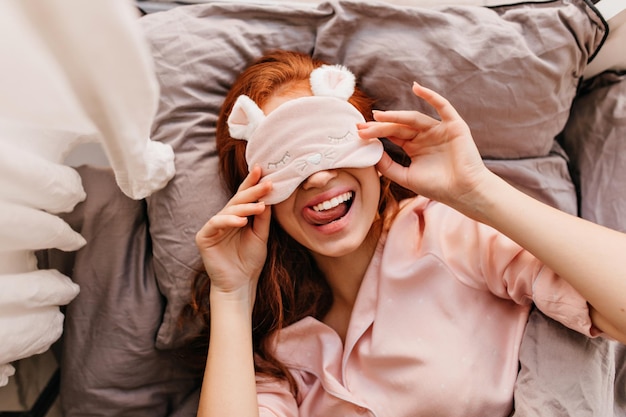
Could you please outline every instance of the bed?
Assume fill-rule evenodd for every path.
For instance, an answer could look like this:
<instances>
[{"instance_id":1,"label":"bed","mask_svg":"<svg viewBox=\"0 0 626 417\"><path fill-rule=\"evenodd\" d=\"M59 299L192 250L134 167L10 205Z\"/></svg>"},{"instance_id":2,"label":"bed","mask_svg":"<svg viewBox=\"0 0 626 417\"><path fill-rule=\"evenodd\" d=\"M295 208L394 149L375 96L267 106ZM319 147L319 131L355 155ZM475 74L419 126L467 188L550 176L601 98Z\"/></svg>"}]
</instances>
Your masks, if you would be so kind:
<instances>
[{"instance_id":1,"label":"bed","mask_svg":"<svg viewBox=\"0 0 626 417\"><path fill-rule=\"evenodd\" d=\"M178 316L189 295L191 278L199 271L199 258L194 245L194 233L229 198L218 179L214 144L215 124L219 106L235 76L251 60L270 48L294 49L349 67L356 75L363 90L377 99L377 108L431 110L412 96L409 86L414 79L446 96L469 124L485 162L493 171L526 192L562 210L626 232L626 55L613 53L615 42L626 40L621 23L626 13L604 12L586 0L558 0L477 6L475 2L438 3L333 0L325 2L211 1L188 5L165 3L136 3L146 15L138 19L158 84L158 105L150 126L150 140L173 150L176 173L164 187L154 186L148 195L131 198L121 188L114 167L77 166L76 170L85 192L84 200L58 216L87 242L80 250L38 249L38 269L58 271L80 287L80 293L65 302L63 336L54 346L60 369L59 400L63 416L194 416L199 393L198 371L187 365L185 346L197 328L178 326ZM533 310L522 345L513 416L626 416L626 347L603 338L588 340Z\"/></svg>"}]
</instances>

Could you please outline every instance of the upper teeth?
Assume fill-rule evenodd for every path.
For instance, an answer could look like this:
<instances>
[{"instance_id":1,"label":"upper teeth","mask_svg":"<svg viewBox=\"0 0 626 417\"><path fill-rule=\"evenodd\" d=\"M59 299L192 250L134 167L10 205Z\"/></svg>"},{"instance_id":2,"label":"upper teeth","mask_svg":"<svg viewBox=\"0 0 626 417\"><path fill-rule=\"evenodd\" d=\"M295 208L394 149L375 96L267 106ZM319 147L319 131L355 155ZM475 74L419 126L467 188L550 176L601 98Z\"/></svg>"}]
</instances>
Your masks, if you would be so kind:
<instances>
[{"instance_id":1,"label":"upper teeth","mask_svg":"<svg viewBox=\"0 0 626 417\"><path fill-rule=\"evenodd\" d=\"M328 210L337 206L340 204L349 200L353 197L351 192L347 192L325 201L313 206L313 210L318 211Z\"/></svg>"}]
</instances>

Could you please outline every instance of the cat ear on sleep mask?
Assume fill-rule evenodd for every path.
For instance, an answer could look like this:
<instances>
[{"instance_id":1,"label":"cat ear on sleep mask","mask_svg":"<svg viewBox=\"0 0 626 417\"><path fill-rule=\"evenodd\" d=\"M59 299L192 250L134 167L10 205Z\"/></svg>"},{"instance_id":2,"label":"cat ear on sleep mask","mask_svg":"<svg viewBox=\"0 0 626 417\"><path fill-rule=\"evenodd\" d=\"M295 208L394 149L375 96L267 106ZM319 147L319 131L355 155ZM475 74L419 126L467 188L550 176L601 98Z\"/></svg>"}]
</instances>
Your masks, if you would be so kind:
<instances>
[{"instance_id":1,"label":"cat ear on sleep mask","mask_svg":"<svg viewBox=\"0 0 626 417\"><path fill-rule=\"evenodd\" d=\"M314 70L313 70L310 76L310 82L313 95L318 96L337 97L347 101L354 93L355 85L355 76L345 66L339 65L324 65ZM252 135L260 123L265 119L265 115L259 107L251 98L246 95L240 95L235 102L228 120L229 131L231 136L236 139L248 140Z\"/></svg>"}]
</instances>

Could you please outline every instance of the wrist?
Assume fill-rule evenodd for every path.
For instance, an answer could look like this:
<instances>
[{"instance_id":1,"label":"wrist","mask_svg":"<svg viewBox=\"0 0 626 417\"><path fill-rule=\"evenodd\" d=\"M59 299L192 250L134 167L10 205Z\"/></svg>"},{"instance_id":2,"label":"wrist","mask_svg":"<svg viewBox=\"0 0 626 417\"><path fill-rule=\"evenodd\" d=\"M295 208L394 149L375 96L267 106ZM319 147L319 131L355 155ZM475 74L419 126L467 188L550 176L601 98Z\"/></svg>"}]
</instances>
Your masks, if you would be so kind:
<instances>
[{"instance_id":1,"label":"wrist","mask_svg":"<svg viewBox=\"0 0 626 417\"><path fill-rule=\"evenodd\" d=\"M235 288L226 289L218 287L212 284L210 292L210 304L212 307L222 304L234 306L239 305L249 307L251 312L251 310L254 304L256 292L256 283L249 282L251 283Z\"/></svg>"},{"instance_id":2,"label":"wrist","mask_svg":"<svg viewBox=\"0 0 626 417\"><path fill-rule=\"evenodd\" d=\"M511 186L498 176L486 168L485 171L479 180L476 181L476 185L468 192L459 198L456 209L474 220L487 224L491 224L491 219L493 215L493 209L497 204L496 199L505 193L505 190Z\"/></svg>"}]
</instances>

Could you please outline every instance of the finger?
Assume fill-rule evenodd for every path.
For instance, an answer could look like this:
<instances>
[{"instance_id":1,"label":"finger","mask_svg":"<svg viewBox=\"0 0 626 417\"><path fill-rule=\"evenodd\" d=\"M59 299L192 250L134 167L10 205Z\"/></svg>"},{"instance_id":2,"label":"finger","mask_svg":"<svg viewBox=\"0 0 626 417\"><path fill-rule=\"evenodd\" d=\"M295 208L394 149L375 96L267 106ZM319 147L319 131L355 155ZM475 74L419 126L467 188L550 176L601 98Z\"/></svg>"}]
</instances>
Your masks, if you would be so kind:
<instances>
[{"instance_id":1,"label":"finger","mask_svg":"<svg viewBox=\"0 0 626 417\"><path fill-rule=\"evenodd\" d=\"M268 182L260 182L262 177L262 171L261 167L256 163L244 179L237 189L237 193L264 184L260 189L257 189L257 192L265 189L262 187L268 187L270 186ZM264 191L269 192L269 189Z\"/></svg>"},{"instance_id":2,"label":"finger","mask_svg":"<svg viewBox=\"0 0 626 417\"><path fill-rule=\"evenodd\" d=\"M359 136L364 139L368 139L393 136L399 139L409 140L414 138L419 131L414 128L405 124L390 123L384 122L368 122L358 124L357 127Z\"/></svg>"},{"instance_id":3,"label":"finger","mask_svg":"<svg viewBox=\"0 0 626 417\"><path fill-rule=\"evenodd\" d=\"M268 194L272 189L272 185L271 181L263 181L263 182L253 185L248 188L244 188L244 183L240 186L238 191L231 199L227 205L228 206L259 202L260 199Z\"/></svg>"},{"instance_id":4,"label":"finger","mask_svg":"<svg viewBox=\"0 0 626 417\"><path fill-rule=\"evenodd\" d=\"M209 231L214 230L214 231L239 228L245 227L248 222L248 218L235 215L225 214L221 214L223 215L218 215L213 218L213 221L210 222L208 229Z\"/></svg>"},{"instance_id":5,"label":"finger","mask_svg":"<svg viewBox=\"0 0 626 417\"><path fill-rule=\"evenodd\" d=\"M415 138L406 138L408 139L403 138L399 138L395 136L389 136L389 135L385 137L388 141L400 147L405 150L406 153L407 149L405 146L408 142L413 140Z\"/></svg>"},{"instance_id":6,"label":"finger","mask_svg":"<svg viewBox=\"0 0 626 417\"><path fill-rule=\"evenodd\" d=\"M423 99L432 106L433 106L443 121L448 121L460 119L460 116L456 110L448 100L434 91L422 86L416 82L414 82L412 89L415 95Z\"/></svg>"},{"instance_id":7,"label":"finger","mask_svg":"<svg viewBox=\"0 0 626 417\"><path fill-rule=\"evenodd\" d=\"M228 204L241 204L249 202L257 202L264 196L271 191L272 188L271 181L260 182L262 175L262 170L259 165L255 165L250 171L239 186L236 193L231 199Z\"/></svg>"},{"instance_id":8,"label":"finger","mask_svg":"<svg viewBox=\"0 0 626 417\"><path fill-rule=\"evenodd\" d=\"M374 111L373 115L375 120L381 122L399 123L411 126L417 128L429 128L439 123L439 121L430 116L415 110L390 110L388 111Z\"/></svg>"},{"instance_id":9,"label":"finger","mask_svg":"<svg viewBox=\"0 0 626 417\"><path fill-rule=\"evenodd\" d=\"M198 233L206 236L214 234L217 231L221 229L232 228L240 228L245 226L248 222L248 217L257 215L262 213L265 207L264 203L249 203L245 204L227 206L221 211L209 219L203 226Z\"/></svg>"},{"instance_id":10,"label":"finger","mask_svg":"<svg viewBox=\"0 0 626 417\"><path fill-rule=\"evenodd\" d=\"M264 241L267 241L269 235L271 215L271 206L265 206L264 210L254 218L253 229L254 232L258 237Z\"/></svg>"},{"instance_id":11,"label":"finger","mask_svg":"<svg viewBox=\"0 0 626 417\"><path fill-rule=\"evenodd\" d=\"M247 189L259 183L262 176L262 170L259 165L255 165L244 179L238 188L238 191Z\"/></svg>"},{"instance_id":12,"label":"finger","mask_svg":"<svg viewBox=\"0 0 626 417\"><path fill-rule=\"evenodd\" d=\"M385 152L376 167L382 175L386 177L392 181L405 188L410 189L407 179L407 168L396 162Z\"/></svg>"},{"instance_id":13,"label":"finger","mask_svg":"<svg viewBox=\"0 0 626 417\"><path fill-rule=\"evenodd\" d=\"M261 214L265 208L265 203L261 202L249 202L251 203L235 204L226 206L223 210L218 213L220 215L233 215L241 217L246 217L255 216Z\"/></svg>"},{"instance_id":14,"label":"finger","mask_svg":"<svg viewBox=\"0 0 626 417\"><path fill-rule=\"evenodd\" d=\"M235 229L239 229L246 226L249 220L245 217L241 217L232 215L216 215L206 222L200 230L196 234L196 242L197 246L201 247L214 240L219 236L229 230Z\"/></svg>"}]
</instances>

